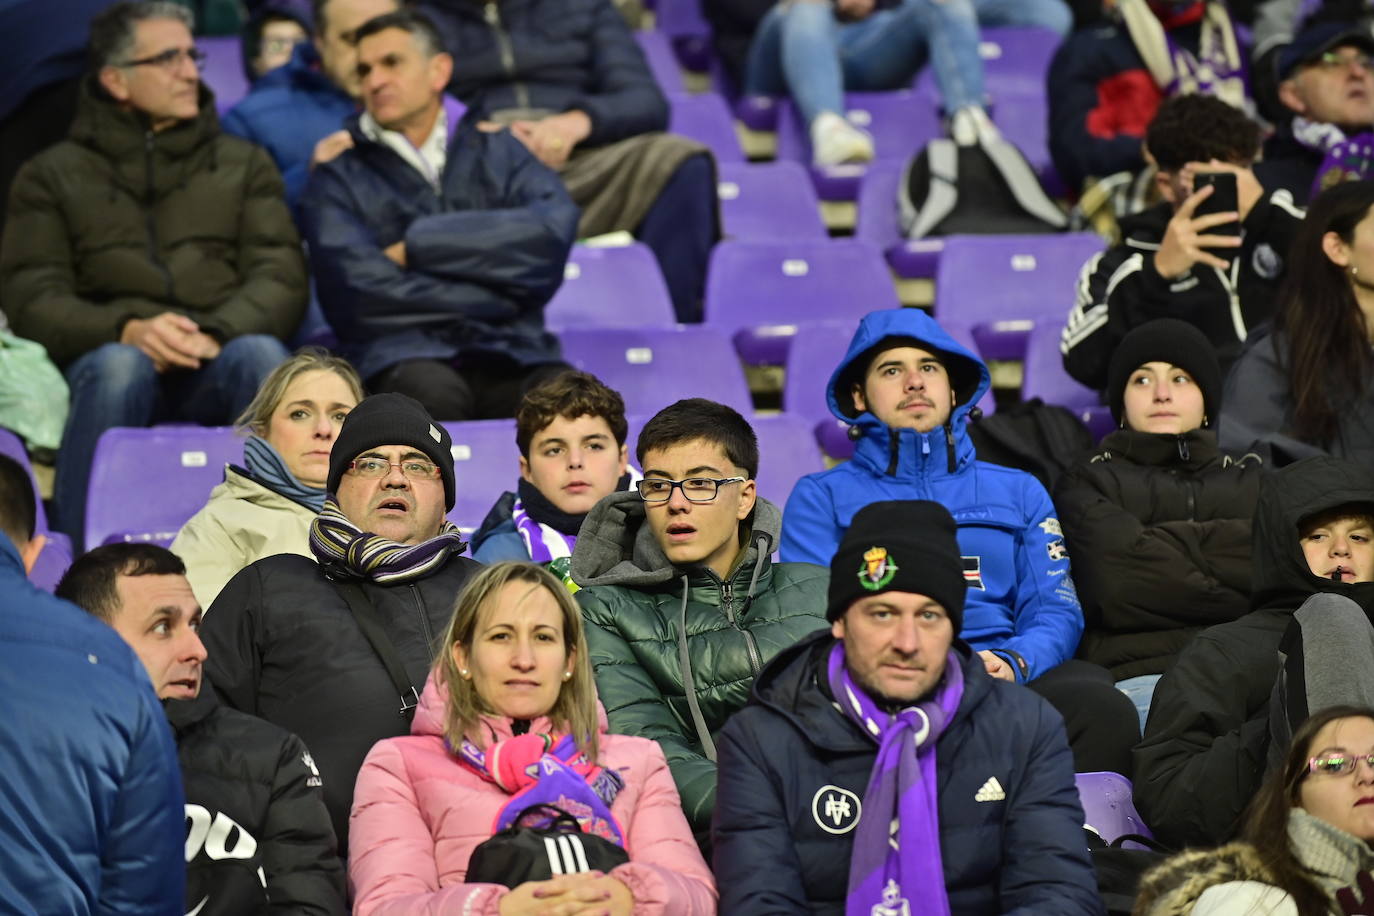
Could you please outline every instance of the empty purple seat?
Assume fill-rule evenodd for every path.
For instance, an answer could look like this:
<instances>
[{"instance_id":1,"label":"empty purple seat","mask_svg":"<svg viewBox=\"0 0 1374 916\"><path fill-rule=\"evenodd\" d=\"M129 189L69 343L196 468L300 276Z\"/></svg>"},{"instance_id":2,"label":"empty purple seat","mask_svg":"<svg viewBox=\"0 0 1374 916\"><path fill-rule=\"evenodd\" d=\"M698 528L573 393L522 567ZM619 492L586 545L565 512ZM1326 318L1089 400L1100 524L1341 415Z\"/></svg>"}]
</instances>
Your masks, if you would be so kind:
<instances>
[{"instance_id":1,"label":"empty purple seat","mask_svg":"<svg viewBox=\"0 0 1374 916\"><path fill-rule=\"evenodd\" d=\"M1075 774L1075 781L1085 816L1085 827L1096 833L1108 844L1124 835L1133 834L1152 838L1152 834L1135 809L1132 798L1133 787L1129 779L1114 772L1090 772Z\"/></svg>"},{"instance_id":2,"label":"empty purple seat","mask_svg":"<svg viewBox=\"0 0 1374 916\"><path fill-rule=\"evenodd\" d=\"M682 398L700 397L724 403L746 415L752 413L752 400L743 370L727 335L717 328L697 325L658 329L568 330L561 335L564 358L578 368L593 373L608 386L618 391L624 399L627 413L649 415Z\"/></svg>"},{"instance_id":3,"label":"empty purple seat","mask_svg":"<svg viewBox=\"0 0 1374 916\"><path fill-rule=\"evenodd\" d=\"M519 451L516 441L516 425L513 418L441 423L451 435L455 477L455 505L447 517L461 527L473 529L479 526L492 506L504 491L514 490L519 474Z\"/></svg>"},{"instance_id":4,"label":"empty purple seat","mask_svg":"<svg viewBox=\"0 0 1374 916\"><path fill-rule=\"evenodd\" d=\"M46 533L48 529L47 519L39 488L29 455L22 439L9 429L0 428L0 453L17 461L29 475L33 488L36 505L36 515L35 532Z\"/></svg>"},{"instance_id":5,"label":"empty purple seat","mask_svg":"<svg viewBox=\"0 0 1374 916\"><path fill-rule=\"evenodd\" d=\"M929 98L908 89L888 92L847 93L845 98L846 112L849 120L873 135L877 160L904 161L942 133L939 114ZM819 168L810 166L811 152L808 125L803 124L790 100L779 102L777 158L798 161L808 164L820 198L824 200L852 201L857 198L859 180L865 170L864 165L844 165Z\"/></svg>"},{"instance_id":6,"label":"empty purple seat","mask_svg":"<svg viewBox=\"0 0 1374 916\"><path fill-rule=\"evenodd\" d=\"M893 272L903 278L933 279L944 244L943 238L907 240L901 231L897 199L897 193L905 167L904 162L879 160L870 166L860 180L855 230L855 237L871 243L882 250Z\"/></svg>"},{"instance_id":7,"label":"empty purple seat","mask_svg":"<svg viewBox=\"0 0 1374 916\"><path fill-rule=\"evenodd\" d=\"M700 0L655 0L655 28L669 38L679 61L685 69L695 72L707 72L714 55L711 45L711 29L701 12Z\"/></svg>"},{"instance_id":8,"label":"empty purple seat","mask_svg":"<svg viewBox=\"0 0 1374 916\"><path fill-rule=\"evenodd\" d=\"M1005 93L1020 96L1039 95L1043 100L1049 66L1061 39L1053 30L1031 27L981 28L980 55L983 63L985 91L993 98L995 104ZM916 90L938 104L940 99L935 83L932 68L926 66L916 80Z\"/></svg>"},{"instance_id":9,"label":"empty purple seat","mask_svg":"<svg viewBox=\"0 0 1374 916\"><path fill-rule=\"evenodd\" d=\"M644 244L636 242L624 247L596 248L580 245L574 247L565 266L563 283L545 309L546 325L554 332L570 329L612 327L626 328L672 326L676 321L670 297L655 256Z\"/></svg>"},{"instance_id":10,"label":"empty purple seat","mask_svg":"<svg viewBox=\"0 0 1374 916\"><path fill-rule=\"evenodd\" d=\"M1061 328L1073 299L1076 280L1084 262L1105 247L1102 238L1091 233L1014 236L947 236L936 273L935 316L942 321L950 320L973 325L980 351L986 359L1021 360L1031 326L1039 320Z\"/></svg>"},{"instance_id":11,"label":"empty purple seat","mask_svg":"<svg viewBox=\"0 0 1374 916\"><path fill-rule=\"evenodd\" d=\"M666 35L657 31L636 31L634 35L661 90L666 94L686 92L679 65L671 43Z\"/></svg>"},{"instance_id":12,"label":"empty purple seat","mask_svg":"<svg viewBox=\"0 0 1374 916\"><path fill-rule=\"evenodd\" d=\"M886 264L880 252L868 243L851 239L812 241L753 242L728 241L717 244L710 261L704 307L706 323L734 333L736 345L745 363L781 365L786 361L787 346L799 323L832 320L856 322L871 310L898 307L899 301Z\"/></svg>"},{"instance_id":13,"label":"empty purple seat","mask_svg":"<svg viewBox=\"0 0 1374 916\"><path fill-rule=\"evenodd\" d=\"M1029 333L1023 367L1022 399L1027 400L1038 397L1045 402L1069 408L1091 431L1096 442L1114 428L1115 424L1108 407L1101 404L1098 394L1070 377L1063 367L1059 345L1063 326L1044 321L1036 323Z\"/></svg>"},{"instance_id":14,"label":"empty purple seat","mask_svg":"<svg viewBox=\"0 0 1374 916\"><path fill-rule=\"evenodd\" d=\"M993 104L992 117L1006 140L1012 143L1024 155L1051 196L1063 196L1064 189L1050 158L1048 144L1048 105L1043 87L1033 95L1003 95Z\"/></svg>"},{"instance_id":15,"label":"empty purple seat","mask_svg":"<svg viewBox=\"0 0 1374 916\"><path fill-rule=\"evenodd\" d=\"M751 130L768 132L777 131L778 115L780 99L772 96L754 95L744 95L739 98L734 107L735 116Z\"/></svg>"},{"instance_id":16,"label":"empty purple seat","mask_svg":"<svg viewBox=\"0 0 1374 916\"><path fill-rule=\"evenodd\" d=\"M112 428L101 435L95 452L89 486L84 534L87 547L116 542L141 541L167 545L189 518L206 504L211 490L223 480L225 464L242 462L243 442L231 427L204 427L187 425L144 428Z\"/></svg>"},{"instance_id":17,"label":"empty purple seat","mask_svg":"<svg viewBox=\"0 0 1374 916\"><path fill-rule=\"evenodd\" d=\"M214 93L217 112L223 114L245 97L250 89L250 84L243 70L239 38L235 36L199 36L195 41L197 47L208 55L200 74L201 79Z\"/></svg>"},{"instance_id":18,"label":"empty purple seat","mask_svg":"<svg viewBox=\"0 0 1374 916\"><path fill-rule=\"evenodd\" d=\"M822 241L830 238L819 212L819 203L804 167L794 162L768 163L720 163L718 170L718 194L725 238L744 241L774 241L792 239Z\"/></svg>"},{"instance_id":19,"label":"empty purple seat","mask_svg":"<svg viewBox=\"0 0 1374 916\"><path fill-rule=\"evenodd\" d=\"M723 163L744 163L745 157L736 132L729 107L722 97L714 93L688 94L680 92L669 95L670 113L669 131L696 140L711 149L717 161Z\"/></svg>"}]
</instances>

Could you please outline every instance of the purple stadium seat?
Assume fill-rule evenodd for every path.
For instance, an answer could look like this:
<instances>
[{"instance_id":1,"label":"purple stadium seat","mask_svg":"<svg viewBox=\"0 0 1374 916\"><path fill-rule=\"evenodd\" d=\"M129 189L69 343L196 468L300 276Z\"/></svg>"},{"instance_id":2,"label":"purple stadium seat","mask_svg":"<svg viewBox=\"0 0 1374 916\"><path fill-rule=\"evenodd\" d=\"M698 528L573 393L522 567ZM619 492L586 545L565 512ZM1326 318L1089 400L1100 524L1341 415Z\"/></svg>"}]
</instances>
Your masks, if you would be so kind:
<instances>
[{"instance_id":1,"label":"purple stadium seat","mask_svg":"<svg viewBox=\"0 0 1374 916\"><path fill-rule=\"evenodd\" d=\"M1102 238L1090 233L1017 236L953 236L946 238L936 273L935 314L941 321L951 320L972 325L984 358L1014 360L1023 358L1029 328L1038 321L1061 327L1073 301L1075 283L1082 265L1105 246Z\"/></svg>"},{"instance_id":2,"label":"purple stadium seat","mask_svg":"<svg viewBox=\"0 0 1374 916\"><path fill-rule=\"evenodd\" d=\"M448 518L465 529L474 529L479 526L494 503L503 492L514 489L519 475L519 451L516 441L516 425L514 419L489 420L442 423L451 435L455 470L455 505Z\"/></svg>"},{"instance_id":3,"label":"purple stadium seat","mask_svg":"<svg viewBox=\"0 0 1374 916\"><path fill-rule=\"evenodd\" d=\"M36 504L36 518L35 531L41 533L48 532L48 525L45 511L36 477L33 472L31 460L23 441L19 436L8 429L0 428L0 453L17 461L27 472L33 485Z\"/></svg>"},{"instance_id":4,"label":"purple stadium seat","mask_svg":"<svg viewBox=\"0 0 1374 916\"><path fill-rule=\"evenodd\" d=\"M942 135L939 114L929 99L910 90L866 93L847 93L845 99L847 115L852 122L870 132L873 136L878 160L904 161L925 146L929 140ZM851 201L857 198L859 180L866 168L861 165L845 165L822 168L812 167L808 125L802 124L790 99L779 102L777 159L801 161L809 166L820 198L824 200Z\"/></svg>"},{"instance_id":5,"label":"purple stadium seat","mask_svg":"<svg viewBox=\"0 0 1374 916\"><path fill-rule=\"evenodd\" d=\"M1061 38L1052 30L1028 27L1002 27L981 29L980 56L983 61L985 91L996 101L1007 93L1020 97L1037 96L1043 100L1049 66ZM931 67L926 66L916 80L916 91L938 104L940 99Z\"/></svg>"},{"instance_id":6,"label":"purple stadium seat","mask_svg":"<svg viewBox=\"0 0 1374 916\"><path fill-rule=\"evenodd\" d=\"M670 297L656 259L646 245L636 242L627 246L600 248L574 246L564 270L564 282L545 308L546 325L555 333L566 329L663 327L675 325L676 320Z\"/></svg>"},{"instance_id":7,"label":"purple stadium seat","mask_svg":"<svg viewBox=\"0 0 1374 916\"><path fill-rule=\"evenodd\" d=\"M752 412L752 402L744 372L727 335L717 328L697 325L658 329L570 330L561 334L564 358L576 367L592 373L623 396L627 413L651 415L681 398L702 397L724 403L747 415Z\"/></svg>"},{"instance_id":8,"label":"purple stadium seat","mask_svg":"<svg viewBox=\"0 0 1374 916\"><path fill-rule=\"evenodd\" d=\"M1060 342L1063 326L1046 321L1036 323L1029 334L1023 368L1022 398L1026 401L1039 396L1045 403L1063 406L1074 412L1093 434L1095 440L1099 440L1115 427L1109 408L1101 404L1098 393L1071 378L1063 368Z\"/></svg>"},{"instance_id":9,"label":"purple stadium seat","mask_svg":"<svg viewBox=\"0 0 1374 916\"><path fill-rule=\"evenodd\" d=\"M722 97L713 93L689 94L680 92L669 95L670 112L669 131L696 140L711 149L717 161L723 163L744 163L745 157L734 127L733 119L728 106Z\"/></svg>"},{"instance_id":10,"label":"purple stadium seat","mask_svg":"<svg viewBox=\"0 0 1374 916\"><path fill-rule=\"evenodd\" d=\"M1051 196L1064 196L1065 191L1051 160L1048 148L1048 106L1043 86L1035 95L1003 95L993 104L992 116L1006 140L1012 143L1024 155Z\"/></svg>"},{"instance_id":11,"label":"purple stadium seat","mask_svg":"<svg viewBox=\"0 0 1374 916\"><path fill-rule=\"evenodd\" d=\"M868 243L851 239L812 241L757 242L729 241L718 243L711 256L705 299L705 323L732 332L741 356L749 364L783 365L790 339L798 323L831 320L855 321L874 309L898 307L899 301L882 253Z\"/></svg>"},{"instance_id":12,"label":"purple stadium seat","mask_svg":"<svg viewBox=\"0 0 1374 916\"><path fill-rule=\"evenodd\" d=\"M780 99L771 96L747 95L739 98L734 107L735 117L752 130L769 132L776 131L778 123L778 115Z\"/></svg>"},{"instance_id":13,"label":"purple stadium seat","mask_svg":"<svg viewBox=\"0 0 1374 916\"><path fill-rule=\"evenodd\" d=\"M211 490L223 480L225 463L242 462L243 442L231 427L185 426L140 428L112 428L101 436L93 459L85 524L85 544L90 548L106 543L133 541L169 544L185 522L206 503Z\"/></svg>"},{"instance_id":14,"label":"purple stadium seat","mask_svg":"<svg viewBox=\"0 0 1374 916\"><path fill-rule=\"evenodd\" d=\"M54 590L73 560L71 542L65 534L49 531L44 534L46 542L29 574L30 581L37 587L49 592Z\"/></svg>"},{"instance_id":15,"label":"purple stadium seat","mask_svg":"<svg viewBox=\"0 0 1374 916\"><path fill-rule=\"evenodd\" d=\"M819 213L819 204L804 167L795 162L751 163L727 163L718 166L718 193L725 238L743 241L778 241L792 239L823 241L830 238Z\"/></svg>"},{"instance_id":16,"label":"purple stadium seat","mask_svg":"<svg viewBox=\"0 0 1374 916\"><path fill-rule=\"evenodd\" d=\"M1096 833L1108 844L1123 835L1134 834L1152 838L1152 834L1134 807L1132 799L1132 785L1129 779L1113 772L1076 773L1075 780L1085 815L1085 827Z\"/></svg>"},{"instance_id":17,"label":"purple stadium seat","mask_svg":"<svg viewBox=\"0 0 1374 916\"><path fill-rule=\"evenodd\" d=\"M653 31L636 31L634 35L660 88L665 94L686 92L678 62L668 37L661 32Z\"/></svg>"},{"instance_id":18,"label":"purple stadium seat","mask_svg":"<svg viewBox=\"0 0 1374 916\"><path fill-rule=\"evenodd\" d=\"M196 46L206 53L207 59L201 71L201 79L214 93L217 112L223 114L240 101L249 91L250 85L243 71L239 37L233 36L201 36L196 38Z\"/></svg>"},{"instance_id":19,"label":"purple stadium seat","mask_svg":"<svg viewBox=\"0 0 1374 916\"><path fill-rule=\"evenodd\" d=\"M880 161L870 165L860 181L855 230L855 237L873 244L882 250L893 272L903 278L934 278L940 254L944 246L943 238L907 240L901 232L896 194L906 165L902 161Z\"/></svg>"},{"instance_id":20,"label":"purple stadium seat","mask_svg":"<svg viewBox=\"0 0 1374 916\"><path fill-rule=\"evenodd\" d=\"M710 41L711 29L701 12L700 0L655 0L655 27L669 38L679 61L685 69L695 72L706 72L714 56Z\"/></svg>"}]
</instances>

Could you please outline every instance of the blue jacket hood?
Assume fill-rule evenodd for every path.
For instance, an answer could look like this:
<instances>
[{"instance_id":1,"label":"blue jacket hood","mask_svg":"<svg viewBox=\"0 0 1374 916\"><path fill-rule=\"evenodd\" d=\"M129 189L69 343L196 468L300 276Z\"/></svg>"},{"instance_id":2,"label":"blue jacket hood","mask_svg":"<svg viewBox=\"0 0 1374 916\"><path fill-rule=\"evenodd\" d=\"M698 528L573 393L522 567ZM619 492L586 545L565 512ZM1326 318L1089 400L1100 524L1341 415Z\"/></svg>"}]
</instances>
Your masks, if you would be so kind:
<instances>
[{"instance_id":1,"label":"blue jacket hood","mask_svg":"<svg viewBox=\"0 0 1374 916\"><path fill-rule=\"evenodd\" d=\"M857 457L893 453L890 462L879 460L877 470L881 474L883 463L895 464L897 451L901 446L910 445L909 453L937 451L950 451L950 473L974 459L974 447L966 432L970 410L990 388L990 374L983 361L951 337L934 319L918 308L899 308L870 312L859 324L844 359L832 375L827 390L827 401L832 414L842 421L856 426L861 434ZM852 405L851 386L861 380L869 362L886 342L896 337L917 342L942 358L956 394L956 405L945 427L922 434L913 429L892 430L869 411L857 413ZM902 345L895 339L891 345Z\"/></svg>"}]
</instances>

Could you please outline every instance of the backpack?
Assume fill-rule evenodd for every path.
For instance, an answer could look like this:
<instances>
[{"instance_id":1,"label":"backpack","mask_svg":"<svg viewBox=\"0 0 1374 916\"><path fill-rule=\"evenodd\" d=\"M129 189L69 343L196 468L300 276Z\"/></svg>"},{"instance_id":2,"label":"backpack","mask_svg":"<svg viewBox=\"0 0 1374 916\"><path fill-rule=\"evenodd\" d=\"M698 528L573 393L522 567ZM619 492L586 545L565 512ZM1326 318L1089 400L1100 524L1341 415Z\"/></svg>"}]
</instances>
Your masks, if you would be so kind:
<instances>
[{"instance_id":1,"label":"backpack","mask_svg":"<svg viewBox=\"0 0 1374 916\"><path fill-rule=\"evenodd\" d=\"M1065 407L1046 404L1038 397L969 424L968 429L979 460L1032 473L1051 493L1058 477L1068 468L1077 464L1094 446L1093 436L1084 424Z\"/></svg>"},{"instance_id":2,"label":"backpack","mask_svg":"<svg viewBox=\"0 0 1374 916\"><path fill-rule=\"evenodd\" d=\"M1064 231L1069 223L1064 213L1048 196L1028 162L1015 146L1003 139L982 138L977 145L961 146L950 139L934 139L909 161L897 189L902 228L908 239L919 239L934 235L973 234L1038 234Z\"/></svg>"}]
</instances>

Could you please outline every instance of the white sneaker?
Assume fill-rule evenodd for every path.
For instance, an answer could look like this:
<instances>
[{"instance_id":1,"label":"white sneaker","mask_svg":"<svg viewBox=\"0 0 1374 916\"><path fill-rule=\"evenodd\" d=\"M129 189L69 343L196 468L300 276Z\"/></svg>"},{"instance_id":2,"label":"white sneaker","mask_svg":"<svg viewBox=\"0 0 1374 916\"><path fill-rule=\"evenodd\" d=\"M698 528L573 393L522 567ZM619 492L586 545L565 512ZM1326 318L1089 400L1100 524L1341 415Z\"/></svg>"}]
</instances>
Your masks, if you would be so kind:
<instances>
[{"instance_id":1,"label":"white sneaker","mask_svg":"<svg viewBox=\"0 0 1374 916\"><path fill-rule=\"evenodd\" d=\"M830 166L851 163L860 163L872 161L875 155L873 140L869 134L833 112L823 112L814 119L810 128L814 164L818 166Z\"/></svg>"},{"instance_id":2,"label":"white sneaker","mask_svg":"<svg viewBox=\"0 0 1374 916\"><path fill-rule=\"evenodd\" d=\"M949 120L949 130L951 138L960 146L972 146L984 141L1000 139L1000 133L981 106L971 105L957 110Z\"/></svg>"}]
</instances>

